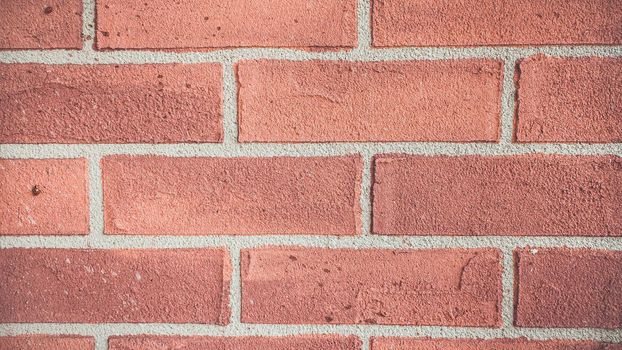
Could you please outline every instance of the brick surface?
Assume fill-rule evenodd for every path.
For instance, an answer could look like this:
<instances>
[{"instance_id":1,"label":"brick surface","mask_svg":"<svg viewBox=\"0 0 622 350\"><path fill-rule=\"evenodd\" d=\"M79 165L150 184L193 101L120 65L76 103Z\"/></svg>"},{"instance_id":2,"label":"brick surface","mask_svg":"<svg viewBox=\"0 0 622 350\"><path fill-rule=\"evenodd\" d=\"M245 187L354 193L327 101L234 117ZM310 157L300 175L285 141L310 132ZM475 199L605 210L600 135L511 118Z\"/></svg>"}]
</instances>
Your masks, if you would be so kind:
<instances>
[{"instance_id":1,"label":"brick surface","mask_svg":"<svg viewBox=\"0 0 622 350\"><path fill-rule=\"evenodd\" d=\"M537 56L520 61L518 73L518 87L516 140L520 142L622 142L622 66L622 58L548 58L544 56Z\"/></svg>"},{"instance_id":2,"label":"brick surface","mask_svg":"<svg viewBox=\"0 0 622 350\"><path fill-rule=\"evenodd\" d=\"M242 293L242 321L249 323L288 324L379 324L412 325L468 326L500 327L501 271L499 252L493 249L418 250L328 249L272 247L267 248L242 250L241 259Z\"/></svg>"},{"instance_id":3,"label":"brick surface","mask_svg":"<svg viewBox=\"0 0 622 350\"><path fill-rule=\"evenodd\" d=\"M239 82L238 115L239 123L239 140L245 142L313 142L336 141L494 141L498 140L501 99L502 62L489 60L379 62L277 61L245 61L236 65Z\"/></svg>"},{"instance_id":4,"label":"brick surface","mask_svg":"<svg viewBox=\"0 0 622 350\"><path fill-rule=\"evenodd\" d=\"M0 64L0 143L164 143L187 142L218 142L222 140L222 75L220 65L213 64L106 65L49 65L27 64Z\"/></svg>"},{"instance_id":5,"label":"brick surface","mask_svg":"<svg viewBox=\"0 0 622 350\"><path fill-rule=\"evenodd\" d=\"M540 45L617 44L622 43L622 2L615 0L502 0L464 0L460 1L448 0L373 0L372 29L374 46L464 46L493 45Z\"/></svg>"},{"instance_id":6,"label":"brick surface","mask_svg":"<svg viewBox=\"0 0 622 350\"><path fill-rule=\"evenodd\" d=\"M221 249L95 250L63 249L15 249L0 249L0 311L0 322L9 323L37 322L42 323L183 323L226 324L229 318L229 294L230 266L228 254Z\"/></svg>"},{"instance_id":7,"label":"brick surface","mask_svg":"<svg viewBox=\"0 0 622 350\"><path fill-rule=\"evenodd\" d=\"M0 159L0 235L27 235L31 234L48 235L87 234L89 230L89 213L88 176L87 163L85 159Z\"/></svg>"},{"instance_id":8,"label":"brick surface","mask_svg":"<svg viewBox=\"0 0 622 350\"><path fill-rule=\"evenodd\" d=\"M373 190L373 232L379 234L416 235L489 235L618 236L622 235L622 179L622 159L614 156L572 156L550 155L488 156L411 156L389 155L376 157Z\"/></svg>"},{"instance_id":9,"label":"brick surface","mask_svg":"<svg viewBox=\"0 0 622 350\"><path fill-rule=\"evenodd\" d=\"M622 344L612 344L590 341L547 340L543 341L520 339L498 339L488 340L460 339L456 340L423 338L418 339L400 338L373 338L371 348L371 350L618 350L622 349Z\"/></svg>"},{"instance_id":10,"label":"brick surface","mask_svg":"<svg viewBox=\"0 0 622 350\"><path fill-rule=\"evenodd\" d=\"M360 232L360 214L359 195L362 166L360 156L326 157L223 158L186 158L113 156L104 158L102 164L104 192L105 232L111 234L176 234L180 235L223 234L291 234L352 235Z\"/></svg>"},{"instance_id":11,"label":"brick surface","mask_svg":"<svg viewBox=\"0 0 622 350\"><path fill-rule=\"evenodd\" d=\"M82 0L39 0L17 1L7 0L0 2L0 50L5 49L81 49L83 45L81 36L82 30Z\"/></svg>"},{"instance_id":12,"label":"brick surface","mask_svg":"<svg viewBox=\"0 0 622 350\"><path fill-rule=\"evenodd\" d=\"M166 336L142 336L110 337L109 342L109 350L157 350L168 349L191 350L254 350L258 349L283 350L360 350L360 340L354 336L310 335L308 336L282 337L200 337L196 336L190 337Z\"/></svg>"},{"instance_id":13,"label":"brick surface","mask_svg":"<svg viewBox=\"0 0 622 350\"><path fill-rule=\"evenodd\" d=\"M91 337L74 336L70 335L64 336L42 335L25 335L21 336L12 336L0 337L0 350L95 350L94 339Z\"/></svg>"},{"instance_id":14,"label":"brick surface","mask_svg":"<svg viewBox=\"0 0 622 350\"><path fill-rule=\"evenodd\" d=\"M517 326L542 328L555 327L576 328L580 327L599 328L622 328L622 251L556 248L528 248L515 251L516 271L516 317L515 322Z\"/></svg>"},{"instance_id":15,"label":"brick surface","mask_svg":"<svg viewBox=\"0 0 622 350\"><path fill-rule=\"evenodd\" d=\"M201 1L195 0L136 2L121 0L102 0L97 2L97 47L101 49L189 49L239 47L299 47L316 48L351 47L356 45L356 0L318 0L314 1L298 0L246 0L238 1L216 0Z\"/></svg>"}]
</instances>

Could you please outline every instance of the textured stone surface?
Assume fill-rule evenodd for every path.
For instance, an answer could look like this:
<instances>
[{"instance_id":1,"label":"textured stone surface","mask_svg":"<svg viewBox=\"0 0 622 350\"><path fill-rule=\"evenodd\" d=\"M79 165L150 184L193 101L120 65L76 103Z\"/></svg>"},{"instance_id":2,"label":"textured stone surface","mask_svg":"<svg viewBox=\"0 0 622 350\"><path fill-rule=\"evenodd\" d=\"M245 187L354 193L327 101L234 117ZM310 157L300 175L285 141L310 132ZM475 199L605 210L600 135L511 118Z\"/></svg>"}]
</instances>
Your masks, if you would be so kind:
<instances>
[{"instance_id":1,"label":"textured stone surface","mask_svg":"<svg viewBox=\"0 0 622 350\"><path fill-rule=\"evenodd\" d=\"M373 232L379 234L428 235L514 235L589 236L622 236L622 159L614 156L572 156L550 155L488 156L412 156L388 155L376 157L373 190Z\"/></svg>"},{"instance_id":2,"label":"textured stone surface","mask_svg":"<svg viewBox=\"0 0 622 350\"><path fill-rule=\"evenodd\" d=\"M600 328L622 328L622 251L556 248L528 248L515 251L515 258L517 266L515 279L516 283L516 325L522 327L532 327L545 328L556 327L575 328L579 327Z\"/></svg>"},{"instance_id":3,"label":"textured stone surface","mask_svg":"<svg viewBox=\"0 0 622 350\"><path fill-rule=\"evenodd\" d=\"M189 323L226 324L229 318L229 294L230 264L228 254L222 249L173 249L93 250L71 249L15 249L0 249L0 311L0 322L9 323L37 322L42 323Z\"/></svg>"},{"instance_id":4,"label":"textured stone surface","mask_svg":"<svg viewBox=\"0 0 622 350\"><path fill-rule=\"evenodd\" d=\"M176 234L180 235L223 234L293 234L352 235L360 232L360 212L359 197L362 162L359 156L327 157L218 158L189 158L110 156L102 161L104 193L105 232L111 234Z\"/></svg>"},{"instance_id":5,"label":"textured stone surface","mask_svg":"<svg viewBox=\"0 0 622 350\"><path fill-rule=\"evenodd\" d=\"M615 0L463 0L375 0L373 4L373 13L372 28L374 46L468 46L491 45L620 44L622 39L622 2Z\"/></svg>"},{"instance_id":6,"label":"textured stone surface","mask_svg":"<svg viewBox=\"0 0 622 350\"><path fill-rule=\"evenodd\" d=\"M99 0L97 4L97 46L101 49L138 49L155 48L190 49L232 47L303 47L312 48L351 47L356 45L356 0L317 0L313 1L299 0L239 0L235 1L221 0L182 0L174 2L166 0L157 0L148 2L117 0Z\"/></svg>"},{"instance_id":7,"label":"textured stone surface","mask_svg":"<svg viewBox=\"0 0 622 350\"><path fill-rule=\"evenodd\" d=\"M517 124L516 139L520 142L622 142L622 58L548 58L544 56L537 56L520 61L518 77Z\"/></svg>"},{"instance_id":8,"label":"textured stone surface","mask_svg":"<svg viewBox=\"0 0 622 350\"><path fill-rule=\"evenodd\" d=\"M27 235L31 234L44 235L79 234L87 234L89 230L89 201L87 180L88 176L87 163L85 159L0 159L0 235Z\"/></svg>"},{"instance_id":9,"label":"textured stone surface","mask_svg":"<svg viewBox=\"0 0 622 350\"><path fill-rule=\"evenodd\" d=\"M25 335L21 336L12 336L0 337L0 350L94 350L95 348L94 339L91 337L87 337L68 335L59 336L51 335Z\"/></svg>"},{"instance_id":10,"label":"textured stone surface","mask_svg":"<svg viewBox=\"0 0 622 350\"><path fill-rule=\"evenodd\" d=\"M216 64L205 64L109 65L49 65L27 64L0 64L0 142L5 143L164 143L187 142L218 142L222 140L222 75L220 66Z\"/></svg>"},{"instance_id":11,"label":"textured stone surface","mask_svg":"<svg viewBox=\"0 0 622 350\"><path fill-rule=\"evenodd\" d=\"M301 324L380 324L500 327L501 271L499 252L493 249L399 250L359 249L279 248L278 247L242 250L241 259L242 293L242 322L250 323Z\"/></svg>"},{"instance_id":12,"label":"textured stone surface","mask_svg":"<svg viewBox=\"0 0 622 350\"><path fill-rule=\"evenodd\" d=\"M372 341L371 350L622 350L622 345L590 341L548 340L544 341L521 339L500 339L486 340L464 339L451 340L447 339L416 338L374 338Z\"/></svg>"},{"instance_id":13,"label":"textured stone surface","mask_svg":"<svg viewBox=\"0 0 622 350\"><path fill-rule=\"evenodd\" d=\"M239 123L239 141L247 142L398 141L494 141L498 140L501 97L502 62L487 60L377 62L263 61L245 61L237 65L239 84L238 113Z\"/></svg>"},{"instance_id":14,"label":"textured stone surface","mask_svg":"<svg viewBox=\"0 0 622 350\"><path fill-rule=\"evenodd\" d=\"M142 336L110 337L109 342L109 350L161 350L165 349L186 350L255 350L259 349L276 350L360 350L360 340L353 336L310 335L308 336L282 337L182 337L172 336L168 337L158 336Z\"/></svg>"},{"instance_id":15,"label":"textured stone surface","mask_svg":"<svg viewBox=\"0 0 622 350\"><path fill-rule=\"evenodd\" d=\"M82 48L82 1L78 0L26 0L22 1L12 0L3 0L0 4L0 50L5 49L78 49Z\"/></svg>"}]
</instances>

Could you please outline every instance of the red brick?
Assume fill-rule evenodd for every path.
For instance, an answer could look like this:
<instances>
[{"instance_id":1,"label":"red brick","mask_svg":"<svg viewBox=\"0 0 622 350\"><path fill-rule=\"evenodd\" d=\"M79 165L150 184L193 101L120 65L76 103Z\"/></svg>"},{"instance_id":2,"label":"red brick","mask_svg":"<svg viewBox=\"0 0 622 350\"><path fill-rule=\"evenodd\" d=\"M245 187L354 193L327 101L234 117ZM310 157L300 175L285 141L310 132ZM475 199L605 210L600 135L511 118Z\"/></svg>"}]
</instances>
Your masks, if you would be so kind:
<instances>
[{"instance_id":1,"label":"red brick","mask_svg":"<svg viewBox=\"0 0 622 350\"><path fill-rule=\"evenodd\" d=\"M399 250L285 248L268 248L243 250L241 258L242 294L242 321L249 323L288 324L376 324L498 327L500 322L501 280L500 252L493 249Z\"/></svg>"},{"instance_id":2,"label":"red brick","mask_svg":"<svg viewBox=\"0 0 622 350\"><path fill-rule=\"evenodd\" d=\"M218 142L222 140L222 81L221 67L216 64L188 64L184 65L168 64L142 65L67 65L1 64L0 72L0 142L5 143L163 143L186 142Z\"/></svg>"},{"instance_id":3,"label":"red brick","mask_svg":"<svg viewBox=\"0 0 622 350\"><path fill-rule=\"evenodd\" d=\"M515 254L516 264L516 321L516 326L541 328L554 327L577 328L581 327L598 328L622 328L622 251L613 251L582 249L552 248L545 249L537 248L518 249Z\"/></svg>"},{"instance_id":4,"label":"red brick","mask_svg":"<svg viewBox=\"0 0 622 350\"><path fill-rule=\"evenodd\" d=\"M279 350L319 350L323 349L330 350L359 350L361 344L359 339L354 336L310 335L308 336L282 337L204 337L194 336L190 337L170 336L137 336L115 337L109 338L109 350L151 350L172 349L195 350L254 350L258 349Z\"/></svg>"},{"instance_id":5,"label":"red brick","mask_svg":"<svg viewBox=\"0 0 622 350\"><path fill-rule=\"evenodd\" d=\"M81 36L82 30L82 0L42 0L12 1L8 0L0 2L0 49L81 49L83 45Z\"/></svg>"},{"instance_id":6,"label":"red brick","mask_svg":"<svg viewBox=\"0 0 622 350\"><path fill-rule=\"evenodd\" d=\"M85 159L0 159L0 231L0 235L54 235L87 234L89 230L89 217L88 176L87 163Z\"/></svg>"},{"instance_id":7,"label":"red brick","mask_svg":"<svg viewBox=\"0 0 622 350\"><path fill-rule=\"evenodd\" d=\"M0 350L94 350L94 339L90 337L74 336L70 335L66 336L40 335L24 335L22 336L16 336L0 337Z\"/></svg>"},{"instance_id":8,"label":"red brick","mask_svg":"<svg viewBox=\"0 0 622 350\"><path fill-rule=\"evenodd\" d=\"M239 84L239 140L243 142L314 142L337 141L494 141L498 140L501 99L502 62L472 59L449 61L361 62L301 61L245 61L237 65Z\"/></svg>"},{"instance_id":9,"label":"red brick","mask_svg":"<svg viewBox=\"0 0 622 350\"><path fill-rule=\"evenodd\" d=\"M588 341L547 340L543 341L522 339L496 339L490 340L468 339L460 339L454 340L444 339L418 338L372 338L371 350L618 350L622 349L622 345L618 344L609 344L600 342Z\"/></svg>"},{"instance_id":10,"label":"red brick","mask_svg":"<svg viewBox=\"0 0 622 350\"><path fill-rule=\"evenodd\" d=\"M507 235L530 236L539 235L562 236L618 236L622 235L622 179L622 159L614 156L569 156L536 154L512 156L411 156L393 155L376 157L373 189L373 232L377 234L404 235Z\"/></svg>"},{"instance_id":11,"label":"red brick","mask_svg":"<svg viewBox=\"0 0 622 350\"><path fill-rule=\"evenodd\" d=\"M550 58L543 56L537 56L520 61L518 73L517 127L516 138L518 142L622 142L622 137L622 69L622 58Z\"/></svg>"},{"instance_id":12,"label":"red brick","mask_svg":"<svg viewBox=\"0 0 622 350\"><path fill-rule=\"evenodd\" d=\"M241 1L213 0L198 1L188 0L173 2L166 0L158 0L147 3L121 0L97 0L97 48L104 49L188 49L242 47L306 47L311 48L352 47L356 45L356 0L317 0L313 1L299 0L245 0Z\"/></svg>"},{"instance_id":13,"label":"red brick","mask_svg":"<svg viewBox=\"0 0 622 350\"><path fill-rule=\"evenodd\" d=\"M499 2L498 0L413 0L409 1L397 0L373 0L372 29L374 46L454 46L501 45L541 45L618 44L622 43L622 2L615 0L516 0Z\"/></svg>"},{"instance_id":14,"label":"red brick","mask_svg":"<svg viewBox=\"0 0 622 350\"><path fill-rule=\"evenodd\" d=\"M151 234L199 235L210 234L291 234L352 235L360 232L360 212L359 197L362 162L359 156L327 157L220 158L173 158L153 156L134 157L128 156L110 156L102 161L104 193L105 232L109 234Z\"/></svg>"},{"instance_id":15,"label":"red brick","mask_svg":"<svg viewBox=\"0 0 622 350\"><path fill-rule=\"evenodd\" d=\"M229 294L230 264L228 254L222 249L168 249L102 250L58 249L18 249L0 249L0 311L0 322L13 323L37 322L42 323L191 323L226 324L229 318Z\"/></svg>"}]
</instances>

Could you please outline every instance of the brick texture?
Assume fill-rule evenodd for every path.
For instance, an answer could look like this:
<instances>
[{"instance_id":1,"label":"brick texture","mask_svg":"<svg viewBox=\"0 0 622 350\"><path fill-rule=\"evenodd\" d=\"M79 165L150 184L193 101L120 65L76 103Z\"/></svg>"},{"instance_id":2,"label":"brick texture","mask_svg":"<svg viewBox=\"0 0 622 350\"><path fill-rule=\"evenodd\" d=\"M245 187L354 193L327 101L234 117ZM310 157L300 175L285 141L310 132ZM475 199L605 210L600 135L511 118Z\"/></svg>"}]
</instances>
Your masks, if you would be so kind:
<instances>
[{"instance_id":1,"label":"brick texture","mask_svg":"<svg viewBox=\"0 0 622 350\"><path fill-rule=\"evenodd\" d=\"M85 159L0 159L0 235L54 235L87 234L89 230L89 200L87 180L88 176L87 163Z\"/></svg>"},{"instance_id":2,"label":"brick texture","mask_svg":"<svg viewBox=\"0 0 622 350\"><path fill-rule=\"evenodd\" d=\"M622 251L555 248L528 248L515 251L516 267L516 317L515 322L517 326L542 328L555 327L576 328L580 327L622 329Z\"/></svg>"},{"instance_id":3,"label":"brick texture","mask_svg":"<svg viewBox=\"0 0 622 350\"><path fill-rule=\"evenodd\" d=\"M104 192L105 232L111 234L176 234L180 235L217 234L295 234L352 235L360 232L360 217L359 194L362 163L359 156L327 157L222 158L180 158L114 156L105 158L102 164Z\"/></svg>"},{"instance_id":4,"label":"brick texture","mask_svg":"<svg viewBox=\"0 0 622 350\"><path fill-rule=\"evenodd\" d=\"M499 327L500 323L501 279L500 253L494 249L416 250L340 249L284 248L243 249L241 260L242 292L242 321L247 323L290 324L377 324Z\"/></svg>"},{"instance_id":5,"label":"brick texture","mask_svg":"<svg viewBox=\"0 0 622 350\"><path fill-rule=\"evenodd\" d=\"M191 49L239 47L299 47L314 48L351 47L356 45L356 0L318 0L314 1L298 0L243 0L239 1L217 0L200 1L196 0L135 2L122 0L97 0L97 47L101 49Z\"/></svg>"},{"instance_id":6,"label":"brick texture","mask_svg":"<svg viewBox=\"0 0 622 350\"><path fill-rule=\"evenodd\" d=\"M496 156L412 156L390 155L376 157L373 190L373 232L379 234L404 235L485 235L618 236L622 235L622 179L622 158L611 156L566 156L544 155Z\"/></svg>"},{"instance_id":7,"label":"brick texture","mask_svg":"<svg viewBox=\"0 0 622 350\"><path fill-rule=\"evenodd\" d=\"M372 341L371 350L622 350L622 344L613 344L591 341L572 341L564 340L530 341L526 339L504 339L482 340L474 340L460 339L456 340L427 338L423 339L395 338L374 338Z\"/></svg>"},{"instance_id":8,"label":"brick texture","mask_svg":"<svg viewBox=\"0 0 622 350\"><path fill-rule=\"evenodd\" d=\"M109 350L158 350L167 349L200 350L254 350L258 349L281 350L360 350L360 339L353 336L310 335L308 336L284 337L184 337L170 336L166 337L160 336L142 336L110 337L109 342Z\"/></svg>"},{"instance_id":9,"label":"brick texture","mask_svg":"<svg viewBox=\"0 0 622 350\"><path fill-rule=\"evenodd\" d=\"M26 335L22 336L12 336L0 337L0 350L94 350L95 346L94 339L90 337L75 336L69 335L64 336L42 335Z\"/></svg>"},{"instance_id":10,"label":"brick texture","mask_svg":"<svg viewBox=\"0 0 622 350\"><path fill-rule=\"evenodd\" d=\"M218 64L160 65L70 65L0 64L0 143L164 143L187 142L218 142L222 140L222 84L221 69Z\"/></svg>"},{"instance_id":11,"label":"brick texture","mask_svg":"<svg viewBox=\"0 0 622 350\"><path fill-rule=\"evenodd\" d=\"M238 116L239 120L239 140L243 142L306 142L351 141L492 141L498 140L501 99L502 62L489 60L380 62L272 61L244 61L236 66L239 83Z\"/></svg>"},{"instance_id":12,"label":"brick texture","mask_svg":"<svg viewBox=\"0 0 622 350\"><path fill-rule=\"evenodd\" d=\"M0 249L0 311L0 322L7 323L37 322L42 323L190 323L227 324L229 317L229 290L230 270L228 254L224 250L207 249L107 250L56 249Z\"/></svg>"},{"instance_id":13,"label":"brick texture","mask_svg":"<svg viewBox=\"0 0 622 350\"><path fill-rule=\"evenodd\" d=\"M0 3L0 49L79 49L83 47L81 34L82 30L82 0L39 0L17 1L6 0Z\"/></svg>"},{"instance_id":14,"label":"brick texture","mask_svg":"<svg viewBox=\"0 0 622 350\"><path fill-rule=\"evenodd\" d=\"M622 142L622 67L622 58L548 58L540 55L521 61L518 72L518 88L516 138L519 142Z\"/></svg>"},{"instance_id":15,"label":"brick texture","mask_svg":"<svg viewBox=\"0 0 622 350\"><path fill-rule=\"evenodd\" d=\"M549 45L604 44L622 44L622 2L614 0L501 0L415 0L411 1L395 0L373 0L373 46L442 46Z\"/></svg>"}]
</instances>

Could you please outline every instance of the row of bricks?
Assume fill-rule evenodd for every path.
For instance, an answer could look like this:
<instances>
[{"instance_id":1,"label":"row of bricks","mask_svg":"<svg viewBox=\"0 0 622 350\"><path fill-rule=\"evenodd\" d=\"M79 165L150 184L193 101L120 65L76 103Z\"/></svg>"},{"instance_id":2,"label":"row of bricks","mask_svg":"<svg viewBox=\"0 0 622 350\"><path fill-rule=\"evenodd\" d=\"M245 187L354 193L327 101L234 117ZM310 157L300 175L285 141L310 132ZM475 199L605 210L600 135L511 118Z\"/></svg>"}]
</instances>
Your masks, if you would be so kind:
<instances>
[{"instance_id":1,"label":"row of bricks","mask_svg":"<svg viewBox=\"0 0 622 350\"><path fill-rule=\"evenodd\" d=\"M328 50L354 48L357 44L357 0L316 0L311 2L304 0L254 0L234 1L220 0L171 2L167 0L136 2L121 0L96 0L96 48L101 50L120 49L177 49L181 50L242 47L292 47ZM491 0L440 1L436 0L405 1L401 0L372 0L370 29L372 45L378 47L423 46L525 45L588 44L622 44L622 3L614 0L521 0L502 2ZM26 2L4 1L0 8L0 49L82 48L82 17L83 5L81 0L35 0Z\"/></svg>"},{"instance_id":2,"label":"row of bricks","mask_svg":"<svg viewBox=\"0 0 622 350\"><path fill-rule=\"evenodd\" d=\"M460 60L371 62L261 60L236 63L239 141L289 143L312 142L389 142L400 141L499 142L502 108L503 62L490 59L464 59ZM0 64L0 143L190 143L223 142L223 73L220 63L202 64L74 65ZM622 142L622 58L551 58L535 56L519 61L515 78L517 87L514 137L516 142Z\"/></svg>"},{"instance_id":3,"label":"row of bricks","mask_svg":"<svg viewBox=\"0 0 622 350\"><path fill-rule=\"evenodd\" d=\"M303 247L262 247L242 250L240 259L241 289L241 322L252 324L361 324L478 327L502 327L502 253L494 248L412 250L307 248ZM169 323L226 324L230 321L229 299L231 275L231 263L227 250L214 248L190 249L98 249L8 248L0 251L0 323ZM622 278L622 251L530 247L514 250L515 272L515 325L519 327L622 328Z\"/></svg>"},{"instance_id":4,"label":"row of bricks","mask_svg":"<svg viewBox=\"0 0 622 350\"><path fill-rule=\"evenodd\" d=\"M252 350L264 348L272 350L358 350L362 349L361 341L355 336L325 335L309 335L282 337L227 337L175 336L113 336L108 339L108 350L158 350L167 349L190 350ZM371 350L622 350L622 344L615 344L602 342L559 340L531 341L524 339L493 339L489 340L471 339L392 338L374 337L370 341ZM0 337L0 350L94 350L95 342L93 338L82 336L63 336L28 335L12 337Z\"/></svg>"},{"instance_id":5,"label":"row of bricks","mask_svg":"<svg viewBox=\"0 0 622 350\"><path fill-rule=\"evenodd\" d=\"M184 157L112 155L103 157L100 163L103 191L104 233L115 235L251 235L274 234L307 235L358 235L363 231L361 202L363 159L357 155L313 157ZM433 156L388 154L375 156L372 166L372 233L384 235L408 235L621 236L622 231L622 158L615 156L583 156L534 154L501 156ZM88 163L85 158L71 159L0 159L0 216L1 220L0 235L89 234L89 207Z\"/></svg>"}]
</instances>

